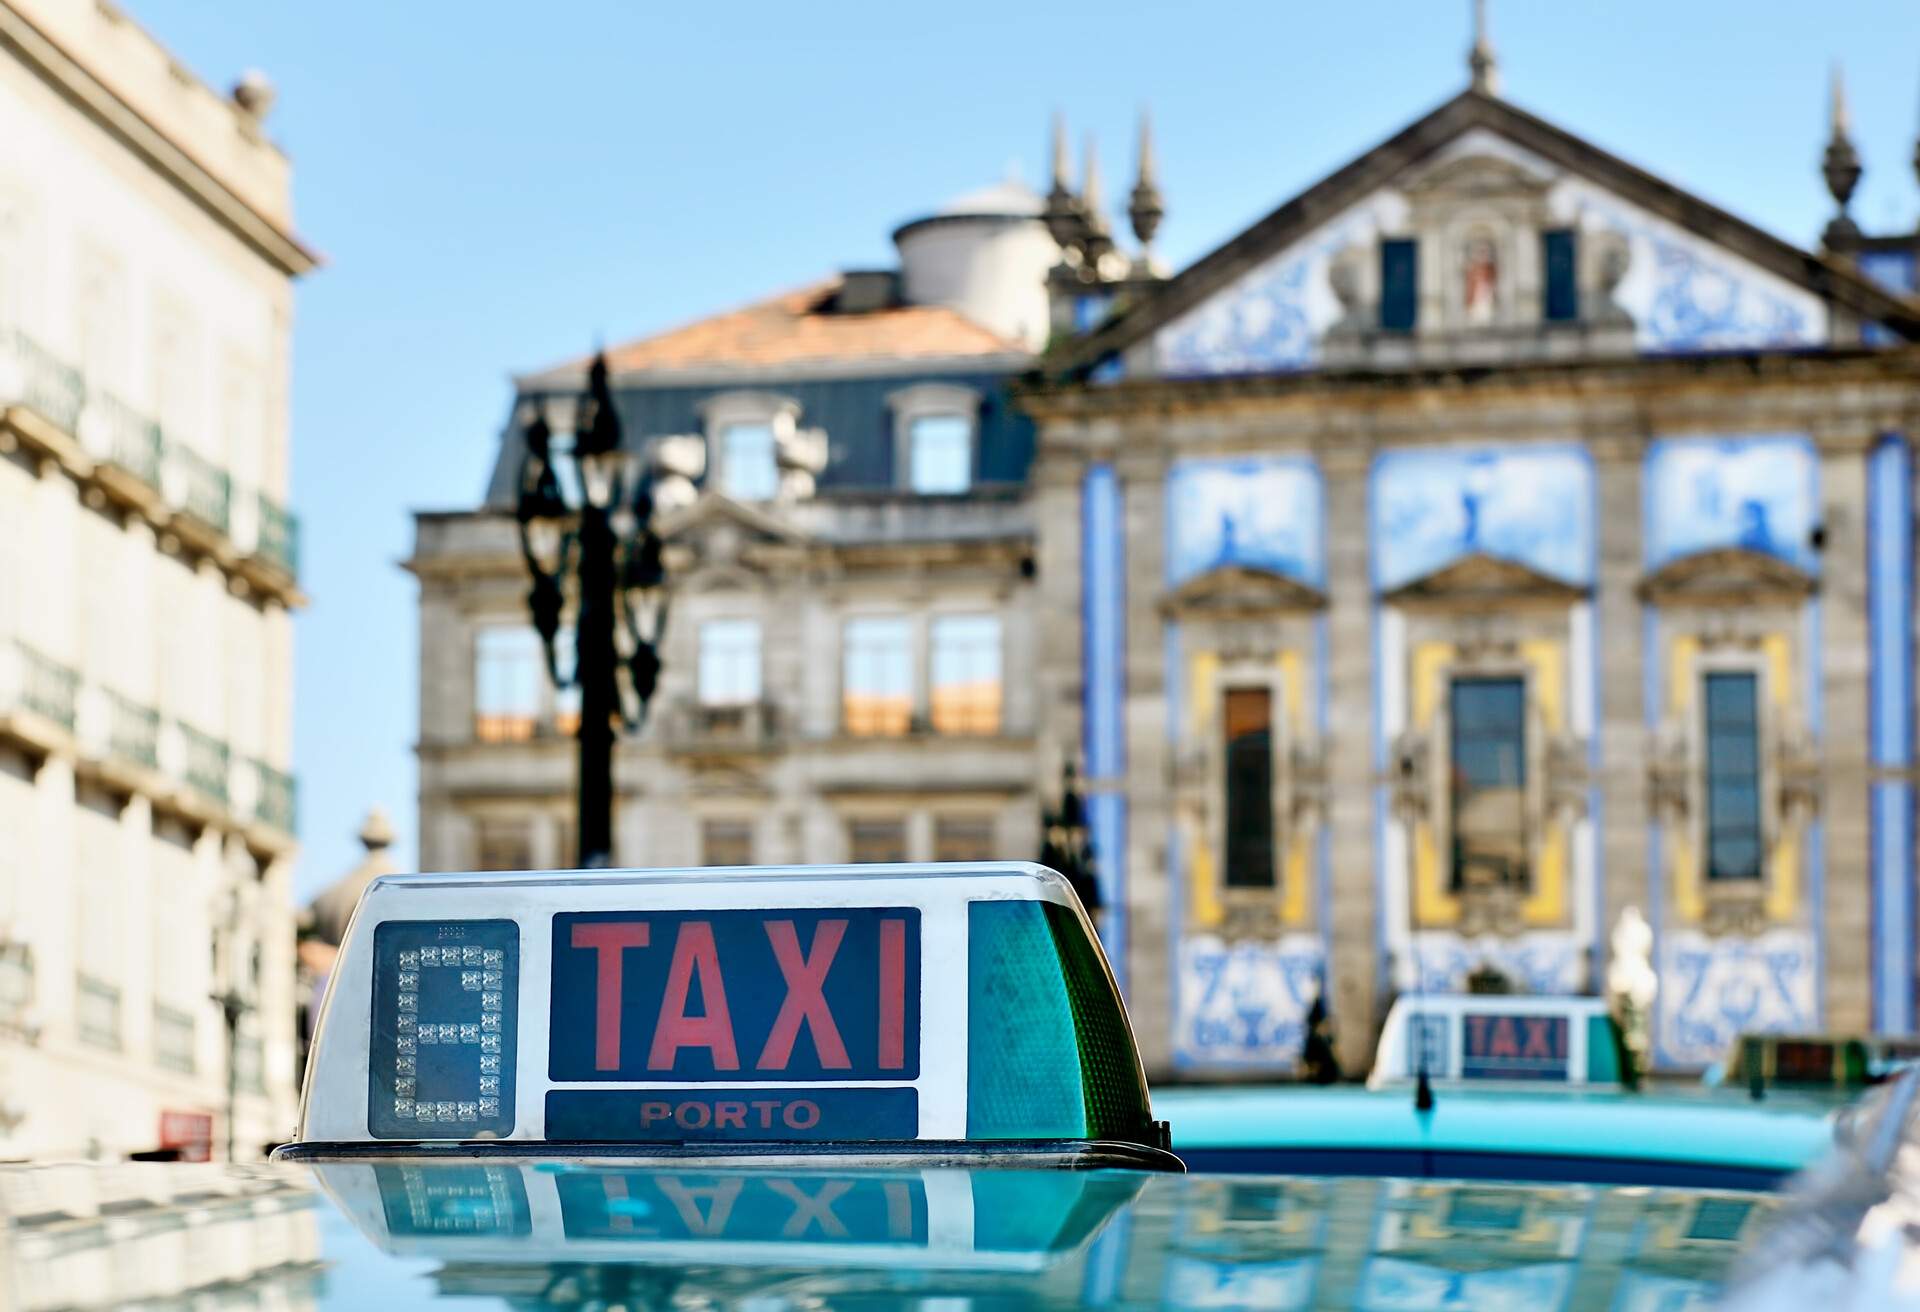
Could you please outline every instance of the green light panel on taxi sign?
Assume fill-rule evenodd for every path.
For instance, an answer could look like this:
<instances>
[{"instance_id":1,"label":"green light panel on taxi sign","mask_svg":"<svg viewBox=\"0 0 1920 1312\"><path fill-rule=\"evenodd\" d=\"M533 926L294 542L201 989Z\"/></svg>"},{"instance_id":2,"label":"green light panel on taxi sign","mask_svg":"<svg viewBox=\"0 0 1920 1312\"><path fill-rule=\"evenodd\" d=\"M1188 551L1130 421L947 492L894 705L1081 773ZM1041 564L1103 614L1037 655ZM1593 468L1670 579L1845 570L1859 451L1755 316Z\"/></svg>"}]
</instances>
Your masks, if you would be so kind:
<instances>
[{"instance_id":1,"label":"green light panel on taxi sign","mask_svg":"<svg viewBox=\"0 0 1920 1312\"><path fill-rule=\"evenodd\" d=\"M1110 1139L1146 1141L1152 1129L1144 1080L1118 994L1103 961L1078 916L1068 906L1034 901L976 901L969 905L969 1040L968 1139Z\"/></svg>"}]
</instances>

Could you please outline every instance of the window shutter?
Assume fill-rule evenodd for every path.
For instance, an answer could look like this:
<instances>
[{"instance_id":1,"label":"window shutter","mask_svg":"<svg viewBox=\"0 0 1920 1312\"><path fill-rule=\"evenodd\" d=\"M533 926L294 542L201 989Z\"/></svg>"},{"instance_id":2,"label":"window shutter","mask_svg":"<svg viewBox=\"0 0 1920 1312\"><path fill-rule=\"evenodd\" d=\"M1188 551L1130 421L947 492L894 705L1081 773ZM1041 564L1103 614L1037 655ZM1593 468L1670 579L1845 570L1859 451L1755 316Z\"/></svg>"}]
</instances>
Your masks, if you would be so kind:
<instances>
[{"instance_id":1,"label":"window shutter","mask_svg":"<svg viewBox=\"0 0 1920 1312\"><path fill-rule=\"evenodd\" d=\"M1573 322L1579 318L1577 271L1577 236L1573 229L1556 229L1543 232L1542 238L1545 275L1543 317L1547 322Z\"/></svg>"},{"instance_id":2,"label":"window shutter","mask_svg":"<svg viewBox=\"0 0 1920 1312\"><path fill-rule=\"evenodd\" d=\"M1416 325L1418 288L1417 243L1412 239L1383 239L1381 243L1381 277L1380 328L1385 331L1411 332Z\"/></svg>"}]
</instances>

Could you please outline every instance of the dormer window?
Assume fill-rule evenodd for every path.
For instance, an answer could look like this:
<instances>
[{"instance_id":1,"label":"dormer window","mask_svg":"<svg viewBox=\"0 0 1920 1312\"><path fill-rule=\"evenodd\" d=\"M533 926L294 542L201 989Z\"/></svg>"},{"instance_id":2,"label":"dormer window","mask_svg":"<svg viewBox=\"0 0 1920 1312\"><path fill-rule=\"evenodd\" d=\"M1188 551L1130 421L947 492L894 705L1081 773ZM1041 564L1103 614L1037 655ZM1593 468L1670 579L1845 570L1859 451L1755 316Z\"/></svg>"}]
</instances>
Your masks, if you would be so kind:
<instances>
[{"instance_id":1,"label":"dormer window","mask_svg":"<svg viewBox=\"0 0 1920 1312\"><path fill-rule=\"evenodd\" d=\"M739 502L763 502L772 500L781 492L781 455L783 443L793 440L800 409L798 402L775 394L755 392L729 392L709 398L700 407L706 428L708 452L707 487Z\"/></svg>"},{"instance_id":2,"label":"dormer window","mask_svg":"<svg viewBox=\"0 0 1920 1312\"><path fill-rule=\"evenodd\" d=\"M926 383L904 389L888 397L896 425L895 458L896 482L916 495L957 495L969 491L975 482L981 397L975 390L954 385Z\"/></svg>"},{"instance_id":3,"label":"dormer window","mask_svg":"<svg viewBox=\"0 0 1920 1312\"><path fill-rule=\"evenodd\" d=\"M771 500L777 490L778 480L774 439L771 426L763 423L730 424L722 429L718 467L721 491L733 500L749 502Z\"/></svg>"},{"instance_id":4,"label":"dormer window","mask_svg":"<svg viewBox=\"0 0 1920 1312\"><path fill-rule=\"evenodd\" d=\"M965 493L971 485L973 426L969 418L960 414L925 415L912 421L908 431L910 487L912 491L924 495Z\"/></svg>"}]
</instances>

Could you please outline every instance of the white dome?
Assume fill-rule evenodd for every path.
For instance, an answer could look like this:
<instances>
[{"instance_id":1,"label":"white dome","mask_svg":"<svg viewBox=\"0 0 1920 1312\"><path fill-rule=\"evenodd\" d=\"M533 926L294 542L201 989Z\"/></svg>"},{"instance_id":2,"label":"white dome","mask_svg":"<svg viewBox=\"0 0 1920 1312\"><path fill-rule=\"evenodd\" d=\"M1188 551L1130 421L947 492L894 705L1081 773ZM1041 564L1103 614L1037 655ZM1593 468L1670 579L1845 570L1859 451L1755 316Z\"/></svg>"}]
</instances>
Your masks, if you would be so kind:
<instances>
[{"instance_id":1,"label":"white dome","mask_svg":"<svg viewBox=\"0 0 1920 1312\"><path fill-rule=\"evenodd\" d=\"M1044 199L1017 178L1009 178L952 198L935 212L940 216L981 216L1038 217L1044 211Z\"/></svg>"}]
</instances>

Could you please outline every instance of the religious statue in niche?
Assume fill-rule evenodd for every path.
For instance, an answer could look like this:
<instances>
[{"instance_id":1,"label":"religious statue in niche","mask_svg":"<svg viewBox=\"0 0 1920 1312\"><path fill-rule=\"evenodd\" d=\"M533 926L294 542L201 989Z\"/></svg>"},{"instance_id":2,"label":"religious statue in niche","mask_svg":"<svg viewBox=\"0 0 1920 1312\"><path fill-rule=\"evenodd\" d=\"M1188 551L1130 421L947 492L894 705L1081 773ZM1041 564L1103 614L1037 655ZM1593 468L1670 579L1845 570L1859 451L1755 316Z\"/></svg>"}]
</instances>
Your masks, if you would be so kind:
<instances>
[{"instance_id":1,"label":"religious statue in niche","mask_svg":"<svg viewBox=\"0 0 1920 1312\"><path fill-rule=\"evenodd\" d=\"M1496 248L1492 239L1483 235L1468 237L1464 247L1462 262L1462 306L1465 323L1476 326L1490 326L1496 321L1499 271Z\"/></svg>"}]
</instances>

